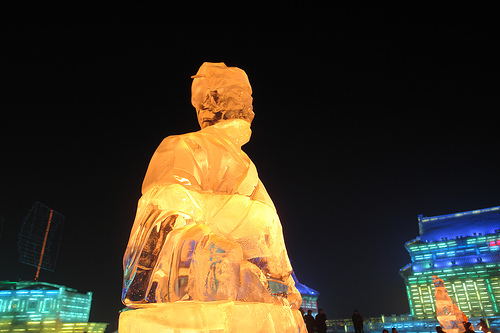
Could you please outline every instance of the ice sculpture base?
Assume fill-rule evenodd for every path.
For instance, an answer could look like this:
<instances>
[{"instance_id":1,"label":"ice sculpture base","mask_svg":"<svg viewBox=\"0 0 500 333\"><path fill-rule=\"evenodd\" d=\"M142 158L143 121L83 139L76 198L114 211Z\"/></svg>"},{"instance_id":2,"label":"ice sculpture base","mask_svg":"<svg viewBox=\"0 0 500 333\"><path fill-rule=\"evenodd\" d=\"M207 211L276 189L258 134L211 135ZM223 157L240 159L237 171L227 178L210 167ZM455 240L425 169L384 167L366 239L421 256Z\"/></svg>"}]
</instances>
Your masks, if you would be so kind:
<instances>
[{"instance_id":1,"label":"ice sculpture base","mask_svg":"<svg viewBox=\"0 0 500 333\"><path fill-rule=\"evenodd\" d=\"M119 319L119 333L151 332L174 333L247 333L275 333L279 332L288 333L307 332L301 315L298 310L292 310L288 307L266 303L250 302L238 302L218 301L210 302L188 301L178 301L180 302L153 304L145 308L122 312Z\"/></svg>"}]
</instances>

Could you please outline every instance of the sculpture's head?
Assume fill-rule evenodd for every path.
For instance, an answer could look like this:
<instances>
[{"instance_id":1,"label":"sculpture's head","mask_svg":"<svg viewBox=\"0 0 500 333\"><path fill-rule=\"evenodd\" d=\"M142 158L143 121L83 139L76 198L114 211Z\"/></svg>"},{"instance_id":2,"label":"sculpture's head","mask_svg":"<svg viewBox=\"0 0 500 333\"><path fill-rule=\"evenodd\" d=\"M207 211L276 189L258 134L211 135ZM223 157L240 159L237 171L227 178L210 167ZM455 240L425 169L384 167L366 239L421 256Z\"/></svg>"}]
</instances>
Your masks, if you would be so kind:
<instances>
[{"instance_id":1,"label":"sculpture's head","mask_svg":"<svg viewBox=\"0 0 500 333\"><path fill-rule=\"evenodd\" d=\"M444 281L437 276L435 275L431 277L432 280L436 288L443 287L444 287Z\"/></svg>"},{"instance_id":2,"label":"sculpture's head","mask_svg":"<svg viewBox=\"0 0 500 333\"><path fill-rule=\"evenodd\" d=\"M196 75L192 76L193 80L192 87L192 104L196 109L199 123L202 129L206 127L227 119L243 119L251 123L254 117L251 94L252 90L246 73L241 69L234 67L228 67L223 63L215 63L205 62L199 69Z\"/></svg>"}]
</instances>

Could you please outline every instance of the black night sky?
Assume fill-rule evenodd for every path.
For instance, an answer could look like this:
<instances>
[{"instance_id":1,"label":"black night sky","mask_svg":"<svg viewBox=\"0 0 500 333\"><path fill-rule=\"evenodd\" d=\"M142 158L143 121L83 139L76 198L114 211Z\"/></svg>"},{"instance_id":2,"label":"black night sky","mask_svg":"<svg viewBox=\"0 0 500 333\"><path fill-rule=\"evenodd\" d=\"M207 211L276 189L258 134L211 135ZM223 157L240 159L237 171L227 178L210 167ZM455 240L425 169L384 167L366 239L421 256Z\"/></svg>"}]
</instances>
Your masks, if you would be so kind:
<instances>
[{"instance_id":1,"label":"black night sky","mask_svg":"<svg viewBox=\"0 0 500 333\"><path fill-rule=\"evenodd\" d=\"M66 219L56 271L42 271L39 280L93 292L91 321L109 322L116 330L122 281L122 259L140 195L141 183L154 150L165 136L199 130L195 112L190 103L191 77L204 61L222 62L246 70L253 88L255 118L252 139L243 149L251 157L279 212L290 259L300 282L322 293L318 302L329 318L349 317L356 307L364 317L409 312L404 284L398 270L411 260L403 245L418 236L417 215L433 216L500 205L500 162L498 108L498 74L493 71L499 60L493 56L499 41L497 22L490 8L396 8L380 6L347 8L336 5L259 5L250 1L236 7L230 2L208 2L203 5L137 7L126 5L114 8L22 8L5 12L2 49L7 56L2 65L3 79L0 168L0 215L6 219L0 241L0 280L33 280L37 268L18 263L16 243L22 220L36 200L64 214Z\"/></svg>"}]
</instances>

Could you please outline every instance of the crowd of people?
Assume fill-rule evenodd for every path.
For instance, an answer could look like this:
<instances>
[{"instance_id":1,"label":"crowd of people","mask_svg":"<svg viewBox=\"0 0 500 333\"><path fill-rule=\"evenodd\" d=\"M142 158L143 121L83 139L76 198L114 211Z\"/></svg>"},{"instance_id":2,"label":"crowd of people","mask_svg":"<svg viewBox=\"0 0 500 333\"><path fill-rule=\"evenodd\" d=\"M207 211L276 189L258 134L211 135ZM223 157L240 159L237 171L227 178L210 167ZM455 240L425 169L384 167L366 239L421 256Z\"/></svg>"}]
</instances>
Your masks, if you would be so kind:
<instances>
[{"instance_id":1,"label":"crowd of people","mask_svg":"<svg viewBox=\"0 0 500 333\"><path fill-rule=\"evenodd\" d=\"M308 310L307 314L305 315L304 316L304 322L305 322L308 333L312 333L316 332L321 333L326 333L327 329L326 321L327 319L326 315L323 311L322 309L318 309L318 313L314 318L312 315L312 310Z\"/></svg>"},{"instance_id":2,"label":"crowd of people","mask_svg":"<svg viewBox=\"0 0 500 333\"><path fill-rule=\"evenodd\" d=\"M327 329L326 321L327 319L326 315L321 308L320 310L319 308L317 316L313 317L312 310L308 310L307 314L304 315L304 320L308 333L326 333ZM364 333L363 324L365 319L360 315L358 310L354 310L354 314L352 316L352 322L354 327L355 333ZM484 333L492 333L484 319L480 319L480 322L478 323L480 330ZM475 333L473 326L470 322L464 322L465 333ZM436 333L448 333L440 326L436 326ZM392 327L391 333L398 333L396 328ZM383 329L381 333L389 333L387 329Z\"/></svg>"}]
</instances>

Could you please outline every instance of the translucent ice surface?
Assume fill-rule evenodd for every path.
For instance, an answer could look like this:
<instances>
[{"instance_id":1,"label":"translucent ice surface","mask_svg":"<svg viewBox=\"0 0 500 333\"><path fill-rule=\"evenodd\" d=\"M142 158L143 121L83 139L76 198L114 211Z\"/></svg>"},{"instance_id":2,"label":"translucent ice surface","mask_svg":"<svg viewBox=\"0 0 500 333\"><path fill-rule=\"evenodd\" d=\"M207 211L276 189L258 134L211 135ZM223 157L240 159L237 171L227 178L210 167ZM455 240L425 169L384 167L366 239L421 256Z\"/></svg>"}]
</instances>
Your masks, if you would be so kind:
<instances>
[{"instance_id":1,"label":"translucent ice surface","mask_svg":"<svg viewBox=\"0 0 500 333\"><path fill-rule=\"evenodd\" d=\"M302 301L291 276L292 269L285 246L280 221L273 203L259 177L255 166L241 148L250 139L253 114L251 88L245 72L240 69L226 66L222 63L204 63L194 78L192 88L192 102L196 109L201 131L167 137L158 147L151 160L143 184L142 193L124 259L124 282L122 300L129 308L157 307L159 303L215 302L262 303L269 304L256 308L270 310L269 306L286 308L297 332L303 325L301 316L296 313Z\"/></svg>"},{"instance_id":2,"label":"translucent ice surface","mask_svg":"<svg viewBox=\"0 0 500 333\"><path fill-rule=\"evenodd\" d=\"M298 310L293 310L288 307L266 303L254 302L240 302L218 301L210 302L186 301L184 302L151 304L148 308L122 312L120 316L119 333L148 332L177 333L267 333L308 333L304 325L297 326L297 322L303 322L302 316Z\"/></svg>"},{"instance_id":3,"label":"translucent ice surface","mask_svg":"<svg viewBox=\"0 0 500 333\"><path fill-rule=\"evenodd\" d=\"M447 290L444 285L444 281L437 276L432 276L432 279L435 286L436 312L437 318L443 330L448 333L463 333L465 330L463 322L467 322L467 318L463 312L459 309L457 303L448 294Z\"/></svg>"}]
</instances>

